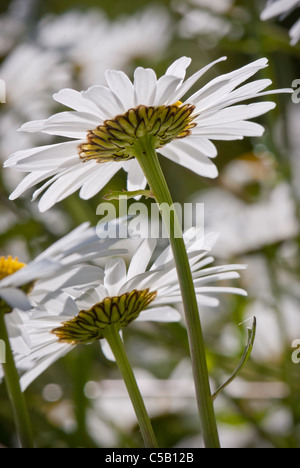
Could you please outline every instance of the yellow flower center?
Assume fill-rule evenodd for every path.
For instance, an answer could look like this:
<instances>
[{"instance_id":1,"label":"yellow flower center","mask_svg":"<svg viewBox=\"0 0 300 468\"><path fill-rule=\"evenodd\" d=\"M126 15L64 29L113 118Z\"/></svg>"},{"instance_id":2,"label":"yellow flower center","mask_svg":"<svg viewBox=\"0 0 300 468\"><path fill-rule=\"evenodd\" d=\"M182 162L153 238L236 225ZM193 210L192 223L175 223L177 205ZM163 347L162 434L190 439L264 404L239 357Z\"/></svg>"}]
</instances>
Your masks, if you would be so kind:
<instances>
[{"instance_id":1,"label":"yellow flower center","mask_svg":"<svg viewBox=\"0 0 300 468\"><path fill-rule=\"evenodd\" d=\"M87 142L80 145L78 149L80 158L84 161L95 160L100 163L113 160L117 161L128 160L134 158L132 147L136 140L146 135L151 135L157 149L169 143L175 139L181 139L190 135L191 131L196 125L193 121L196 116L192 114L196 106L188 105L184 105L179 101L169 106L149 107L141 105L136 108L128 110L125 114L118 116L111 120L106 120L104 123L88 133Z\"/></svg>"},{"instance_id":2,"label":"yellow flower center","mask_svg":"<svg viewBox=\"0 0 300 468\"><path fill-rule=\"evenodd\" d=\"M0 260L0 280L1 280L13 274L27 265L18 261L18 258L14 258L10 256L6 257L1 257Z\"/></svg>"},{"instance_id":3,"label":"yellow flower center","mask_svg":"<svg viewBox=\"0 0 300 468\"><path fill-rule=\"evenodd\" d=\"M79 315L69 321L62 324L62 326L52 331L58 338L60 342L71 344L87 344L101 339L105 337L105 328L111 325L118 324L120 329L125 327L139 316L141 312L147 308L154 300L157 296L157 292L151 292L147 289L142 291L135 290L129 293L126 293L120 296L110 297L105 298L102 302L97 304L87 311L80 311Z\"/></svg>"}]
</instances>

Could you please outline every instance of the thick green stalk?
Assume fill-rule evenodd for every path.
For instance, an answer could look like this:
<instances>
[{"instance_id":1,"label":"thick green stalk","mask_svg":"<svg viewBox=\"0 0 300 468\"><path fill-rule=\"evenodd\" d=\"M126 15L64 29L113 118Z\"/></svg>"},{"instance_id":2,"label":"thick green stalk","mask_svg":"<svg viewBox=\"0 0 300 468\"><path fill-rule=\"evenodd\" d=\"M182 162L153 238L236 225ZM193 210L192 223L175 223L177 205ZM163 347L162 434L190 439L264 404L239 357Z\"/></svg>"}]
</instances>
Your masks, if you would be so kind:
<instances>
[{"instance_id":1,"label":"thick green stalk","mask_svg":"<svg viewBox=\"0 0 300 468\"><path fill-rule=\"evenodd\" d=\"M219 448L220 445L213 403L210 387L204 342L197 301L191 270L184 240L182 234L182 230L175 210L166 212L161 210L163 220L168 229L170 228L170 243L172 248L180 285L185 314L195 385L202 432L206 448ZM152 138L146 135L138 140L134 147L134 153L144 173L154 197L159 205L166 204L173 207L173 201L163 173L154 147Z\"/></svg>"},{"instance_id":2,"label":"thick green stalk","mask_svg":"<svg viewBox=\"0 0 300 468\"><path fill-rule=\"evenodd\" d=\"M142 397L135 378L133 371L126 354L122 340L119 334L119 328L115 325L110 325L105 328L105 337L115 357L118 366L126 386L135 411L146 448L156 448L158 447L151 423Z\"/></svg>"},{"instance_id":3,"label":"thick green stalk","mask_svg":"<svg viewBox=\"0 0 300 468\"><path fill-rule=\"evenodd\" d=\"M0 339L4 341L6 354L6 363L2 364L4 371L6 385L13 409L14 417L22 448L34 448L32 429L27 409L24 395L21 390L18 373L15 364L10 344L5 321L5 315L0 311Z\"/></svg>"}]
</instances>

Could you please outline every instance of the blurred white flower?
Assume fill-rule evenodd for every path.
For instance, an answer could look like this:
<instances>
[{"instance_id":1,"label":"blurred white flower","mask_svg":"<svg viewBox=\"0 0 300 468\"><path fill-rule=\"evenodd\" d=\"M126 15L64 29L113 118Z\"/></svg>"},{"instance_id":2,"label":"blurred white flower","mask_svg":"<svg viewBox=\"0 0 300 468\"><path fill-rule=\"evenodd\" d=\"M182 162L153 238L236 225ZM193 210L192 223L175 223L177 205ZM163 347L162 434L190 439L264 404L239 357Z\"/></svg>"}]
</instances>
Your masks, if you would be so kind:
<instances>
[{"instance_id":1,"label":"blurred white flower","mask_svg":"<svg viewBox=\"0 0 300 468\"><path fill-rule=\"evenodd\" d=\"M257 331L255 343L251 357L260 362L277 363L281 362L283 354L287 351L286 346L290 347L290 352L292 356L292 342L300 337L299 304L299 298L293 298L289 296L283 296L281 300L276 304L277 308L273 305L264 301L257 300L250 304L245 311L247 317L255 315L257 318ZM280 321L277 313L280 313L282 318Z\"/></svg>"},{"instance_id":2,"label":"blurred white flower","mask_svg":"<svg viewBox=\"0 0 300 468\"><path fill-rule=\"evenodd\" d=\"M17 134L17 130L25 119L30 119L38 117L43 118L48 115L54 108L53 102L49 97L58 87L63 86L70 82L70 72L68 64L62 63L60 54L53 51L46 51L32 44L25 43L18 46L9 54L0 67L0 78L6 83L6 103L1 105L0 114L1 121L0 132L0 159L4 160L13 152L31 147L35 145L48 142L50 138L45 135L41 137L33 134ZM13 171L7 171L2 181L9 191L20 182L20 177Z\"/></svg>"},{"instance_id":3,"label":"blurred white flower","mask_svg":"<svg viewBox=\"0 0 300 468\"><path fill-rule=\"evenodd\" d=\"M30 315L26 315L21 330L28 335L29 351L26 355L15 347L16 353L16 363L20 370L26 371L20 381L24 389L55 361L72 350L74 345L82 343L87 344L105 338L105 327L115 323L120 330L133 321L148 321L171 322L180 320L180 314L172 305L180 304L182 300L175 266L170 246L165 250L149 268L156 245L154 240L138 241L137 249L127 270L124 260L120 257L108 261L105 266L103 279L103 270L99 268L97 279L88 286L85 276L83 285L81 273L77 277L77 284L72 277L72 284L62 285L60 279L48 282L48 286L43 288L51 292ZM215 267L207 267L215 260L207 254L214 245L219 236L211 234L202 239L198 239L196 230L192 229L185 234L190 263L192 268L198 303L214 307L220 302L210 295L225 293L246 295L244 290L223 286L207 286L211 283L240 277L237 271L246 268L242 265L230 265ZM108 357L113 358L104 339L103 348ZM122 244L126 249L126 240Z\"/></svg>"},{"instance_id":4,"label":"blurred white flower","mask_svg":"<svg viewBox=\"0 0 300 468\"><path fill-rule=\"evenodd\" d=\"M289 15L289 14L300 6L300 0L268 0L267 4L261 15L261 20L267 20L281 15L284 18ZM295 24L290 30L291 45L296 45L300 38L300 19L295 23Z\"/></svg>"},{"instance_id":5,"label":"blurred white flower","mask_svg":"<svg viewBox=\"0 0 300 468\"><path fill-rule=\"evenodd\" d=\"M21 39L23 35L25 35L30 16L35 8L36 0L26 0L26 3L22 0L12 0L8 6L6 13L5 13L0 16L0 56L3 56L9 52Z\"/></svg>"},{"instance_id":6,"label":"blurred white flower","mask_svg":"<svg viewBox=\"0 0 300 468\"><path fill-rule=\"evenodd\" d=\"M22 30L25 30L24 26L20 20L11 16L6 14L0 16L0 56L3 56L11 50L18 40L20 35L22 34Z\"/></svg>"},{"instance_id":7,"label":"blurred white flower","mask_svg":"<svg viewBox=\"0 0 300 468\"><path fill-rule=\"evenodd\" d=\"M111 256L112 252L110 248L117 240L109 239L102 240L98 237L94 228L90 228L88 224L84 224L55 243L32 261L26 265L22 263L10 256L0 258L0 299L11 308L17 308L23 310L28 310L39 301L43 299L54 287L59 288L59 285L66 287L72 286L74 281L78 281L77 273L79 273L80 280L83 284L87 284L98 278L99 272L92 266L84 265L87 261L106 256ZM47 284L50 280L51 285Z\"/></svg>"},{"instance_id":8,"label":"blurred white flower","mask_svg":"<svg viewBox=\"0 0 300 468\"><path fill-rule=\"evenodd\" d=\"M59 51L74 68L79 78L79 85L85 88L95 84L103 84L105 70L112 68L121 69L130 71L130 67L135 59L155 59L163 53L170 40L171 34L170 19L165 9L152 7L141 11L129 17L125 16L111 22L99 9L84 12L73 10L57 17L53 16L46 17L39 26L38 41L45 47Z\"/></svg>"},{"instance_id":9,"label":"blurred white flower","mask_svg":"<svg viewBox=\"0 0 300 468\"><path fill-rule=\"evenodd\" d=\"M200 34L205 36L207 35L213 37L215 41L220 39L228 34L231 29L230 22L223 18L206 11L195 10L193 9L186 13L184 17L181 21L179 25L179 31L181 36L185 38L190 38L196 35Z\"/></svg>"},{"instance_id":10,"label":"blurred white flower","mask_svg":"<svg viewBox=\"0 0 300 468\"><path fill-rule=\"evenodd\" d=\"M287 118L288 120L287 125L287 129L289 140L290 146L287 155L289 159L292 168L291 175L293 182L294 189L296 193L299 201L300 197L300 188L299 184L300 170L300 134L299 130L300 114L300 105L291 104L288 108Z\"/></svg>"},{"instance_id":11,"label":"blurred white flower","mask_svg":"<svg viewBox=\"0 0 300 468\"><path fill-rule=\"evenodd\" d=\"M189 2L197 6L206 8L214 11L220 13L224 13L226 12L233 6L234 0L189 0Z\"/></svg>"},{"instance_id":12,"label":"blurred white flower","mask_svg":"<svg viewBox=\"0 0 300 468\"><path fill-rule=\"evenodd\" d=\"M264 246L290 239L295 237L299 232L295 203L291 195L289 186L283 183L276 187L270 194L268 198L253 204L249 204L243 201L234 195L223 189L216 189L205 192L201 192L193 201L197 202L201 201L205 206L205 228L211 230L215 230L221 233L221 238L219 243L216 247L216 254L222 258L227 258L234 255L239 255L251 251L255 251L260 249Z\"/></svg>"},{"instance_id":13,"label":"blurred white flower","mask_svg":"<svg viewBox=\"0 0 300 468\"><path fill-rule=\"evenodd\" d=\"M267 112L275 107L274 103L265 101L251 104L235 105L241 102L276 93L293 91L289 90L262 91L271 84L270 80L259 80L239 86L269 64L267 59L261 59L237 70L215 78L185 101L179 102L197 81L215 64L225 59L218 60L200 70L185 81L186 71L192 60L184 56L170 66L165 75L158 80L154 71L140 67L136 69L133 84L123 72L108 70L105 75L108 86L94 86L80 93L71 89L64 89L54 96L54 100L76 110L57 114L46 120L29 122L20 129L29 132L39 132L71 138L71 141L18 152L6 161L5 166L29 173L9 198L14 199L45 179L50 179L33 195L34 200L44 191L38 207L43 212L79 189L81 198L88 199L96 195L121 168L128 172L128 190L139 190L146 187L146 179L134 155L134 146L142 136L150 135L157 149L162 155L202 176L216 178L219 172L210 159L217 156L217 149L211 140L240 140L247 136L261 136L264 131L262 125L248 121Z\"/></svg>"},{"instance_id":14,"label":"blurred white flower","mask_svg":"<svg viewBox=\"0 0 300 468\"><path fill-rule=\"evenodd\" d=\"M77 10L70 10L65 13L58 15L48 15L42 18L37 28L37 42L43 47L51 49L59 49L63 52L70 48L70 57L72 57L72 50L75 51L80 42L89 40L88 36L92 35L92 39L94 39L93 35L95 31L103 31L103 36L107 31L109 21L103 12L99 9L92 9L84 12Z\"/></svg>"},{"instance_id":15,"label":"blurred white flower","mask_svg":"<svg viewBox=\"0 0 300 468\"><path fill-rule=\"evenodd\" d=\"M6 82L6 100L5 111L11 110L23 117L31 118L37 115L43 115L47 114L53 105L49 98L49 94L59 87L64 85L70 81L69 66L61 62L61 56L53 51L47 51L31 44L21 44L5 59L0 68L0 78Z\"/></svg>"},{"instance_id":16,"label":"blurred white flower","mask_svg":"<svg viewBox=\"0 0 300 468\"><path fill-rule=\"evenodd\" d=\"M187 2L173 1L173 8L180 14L182 18L179 22L179 35L184 38L197 38L200 47L206 49L211 49L216 46L221 39L226 36L229 39L236 39L241 33L241 15L236 13L239 10L233 7L233 0L188 0Z\"/></svg>"}]
</instances>

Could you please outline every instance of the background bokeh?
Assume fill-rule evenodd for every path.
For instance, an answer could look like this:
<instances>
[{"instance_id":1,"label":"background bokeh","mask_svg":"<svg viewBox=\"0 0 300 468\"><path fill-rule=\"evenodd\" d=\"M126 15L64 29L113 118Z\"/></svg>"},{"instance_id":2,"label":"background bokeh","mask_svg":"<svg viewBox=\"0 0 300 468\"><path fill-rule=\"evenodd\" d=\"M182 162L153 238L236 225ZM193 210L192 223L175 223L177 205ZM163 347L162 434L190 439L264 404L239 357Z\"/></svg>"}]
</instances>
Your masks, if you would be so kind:
<instances>
[{"instance_id":1,"label":"background bokeh","mask_svg":"<svg viewBox=\"0 0 300 468\"><path fill-rule=\"evenodd\" d=\"M255 315L258 322L257 338L251 359L238 378L215 402L223 447L257 447L296 448L300 443L300 364L292 363L293 341L300 340L299 235L300 205L300 103L293 103L289 95L276 96L277 108L260 120L266 128L264 138L234 142L218 142L220 178L207 181L164 159L162 165L176 202L205 202L205 229L222 233L215 252L216 262L248 263L249 267L238 284L249 291L249 298L222 297L220 309L202 311L212 386L216 388L232 373L243 351L251 322L241 323ZM300 45L291 48L287 31L299 15L299 10L281 22L261 22L259 17L266 0L150 0L84 0L0 0L0 78L7 83L7 103L0 105L0 160L5 160L12 152L54 140L41 135L16 133L19 126L26 121L47 117L58 109L51 95L65 86L80 90L103 82L105 68L122 69L130 75L137 65L152 67L161 75L173 60L183 55L193 57L190 73L225 54L228 60L217 65L202 81L232 70L264 56L269 57L270 67L259 74L273 80L274 88L291 87L294 80L300 79ZM26 392L37 444L41 447L142 447L142 442L129 401L115 365L104 358L98 345L79 347L44 373ZM126 346L148 405L160 447L197 447L201 445L185 329L182 324L144 324L130 326L125 335ZM118 174L103 192L87 203L74 194L43 216L28 196L11 203L7 198L20 179L18 173L0 169L0 255L15 255L25 262L85 220L97 224L96 208L107 190L125 188L125 174ZM14 447L16 440L11 409L4 384L0 388L0 445Z\"/></svg>"}]
</instances>

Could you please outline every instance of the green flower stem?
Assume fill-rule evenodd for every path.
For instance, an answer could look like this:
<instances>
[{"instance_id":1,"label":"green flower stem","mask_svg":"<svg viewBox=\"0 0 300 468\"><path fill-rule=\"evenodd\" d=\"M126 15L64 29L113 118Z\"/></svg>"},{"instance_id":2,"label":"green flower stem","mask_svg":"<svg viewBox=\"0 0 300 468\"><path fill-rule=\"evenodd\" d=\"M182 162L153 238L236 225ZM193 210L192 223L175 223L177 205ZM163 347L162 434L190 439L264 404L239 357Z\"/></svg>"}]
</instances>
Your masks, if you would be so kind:
<instances>
[{"instance_id":1,"label":"green flower stem","mask_svg":"<svg viewBox=\"0 0 300 468\"><path fill-rule=\"evenodd\" d=\"M6 362L3 366L6 384L9 396L12 404L14 415L16 425L22 447L23 448L34 448L33 435L30 420L27 409L24 395L21 390L18 373L15 364L10 344L5 321L5 316L0 310L0 338L5 342L6 358Z\"/></svg>"},{"instance_id":2,"label":"green flower stem","mask_svg":"<svg viewBox=\"0 0 300 468\"><path fill-rule=\"evenodd\" d=\"M181 227L176 213L173 209L170 214L160 209L164 223L170 231L170 243L172 248L177 270L182 296L185 314L196 391L198 407L204 443L207 448L219 448L220 444L219 439L212 397L210 388L204 341L200 319L197 300L191 270ZM138 139L134 146L134 154L140 165L144 173L153 194L159 206L166 203L170 206L173 206L173 201L167 184L159 162L152 138L147 135Z\"/></svg>"},{"instance_id":3,"label":"green flower stem","mask_svg":"<svg viewBox=\"0 0 300 468\"><path fill-rule=\"evenodd\" d=\"M126 386L135 411L146 448L158 448L156 440L150 420L142 397L139 389L131 366L128 360L124 347L123 342L119 334L119 328L115 325L110 325L105 328L105 337L115 357L118 366Z\"/></svg>"}]
</instances>

